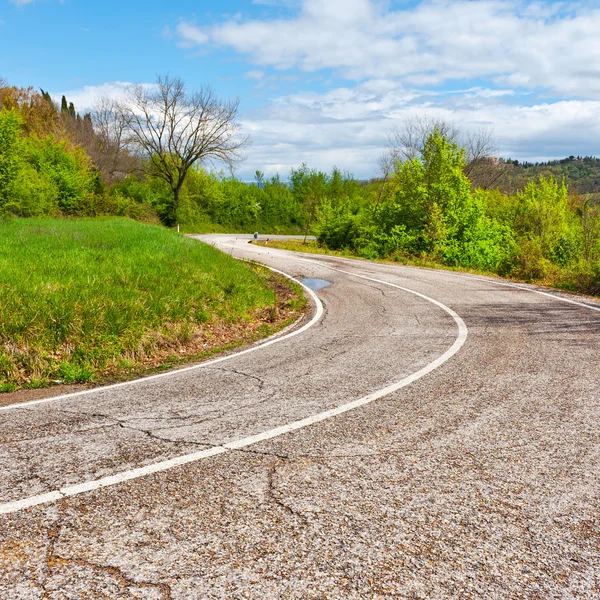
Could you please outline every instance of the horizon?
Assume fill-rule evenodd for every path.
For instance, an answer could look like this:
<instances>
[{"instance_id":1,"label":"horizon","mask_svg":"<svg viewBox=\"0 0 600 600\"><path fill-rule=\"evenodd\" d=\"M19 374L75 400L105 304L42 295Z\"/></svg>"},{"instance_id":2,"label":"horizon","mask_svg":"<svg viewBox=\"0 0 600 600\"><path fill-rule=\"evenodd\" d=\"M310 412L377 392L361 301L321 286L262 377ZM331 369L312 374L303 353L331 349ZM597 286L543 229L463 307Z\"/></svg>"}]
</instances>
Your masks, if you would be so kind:
<instances>
[{"instance_id":1,"label":"horizon","mask_svg":"<svg viewBox=\"0 0 600 600\"><path fill-rule=\"evenodd\" d=\"M218 11L186 0L167 7L155 0L143 4L103 2L101 12L80 0L0 0L0 75L11 85L48 90L56 101L64 94L83 115L99 96L121 97L127 83L152 83L159 72L182 77L190 91L208 83L223 99L240 97L240 125L253 141L236 173L240 179L251 180L258 169L270 177L304 164L329 173L334 166L364 181L377 176L377 158L386 148L389 131L411 117L425 114L451 121L469 133L485 128L493 130L499 147L496 157L534 163L597 154L599 70L594 65L600 48L594 41L600 20L600 11L585 2L514 2L499 0L476 2L391 2L360 0L330 0L325 5L315 0L264 0L223 2Z\"/></svg>"}]
</instances>

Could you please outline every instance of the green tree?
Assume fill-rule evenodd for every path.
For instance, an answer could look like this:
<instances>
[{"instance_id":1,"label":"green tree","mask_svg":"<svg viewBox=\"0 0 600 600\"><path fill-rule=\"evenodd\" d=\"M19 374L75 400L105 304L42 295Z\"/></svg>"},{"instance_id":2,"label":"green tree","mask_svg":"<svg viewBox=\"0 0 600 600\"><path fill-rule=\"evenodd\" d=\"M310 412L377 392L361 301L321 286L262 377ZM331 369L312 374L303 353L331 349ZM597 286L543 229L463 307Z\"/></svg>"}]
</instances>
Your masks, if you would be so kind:
<instances>
[{"instance_id":1,"label":"green tree","mask_svg":"<svg viewBox=\"0 0 600 600\"><path fill-rule=\"evenodd\" d=\"M17 113L13 110L7 111L4 110L0 112L0 209L6 209L7 205L10 201L14 183L18 173L21 160L21 145L20 134L23 124L21 119Z\"/></svg>"},{"instance_id":2,"label":"green tree","mask_svg":"<svg viewBox=\"0 0 600 600\"><path fill-rule=\"evenodd\" d=\"M561 264L565 264L577 257L580 232L577 231L576 221L569 205L567 188L563 180L560 184L552 175L549 178L541 177L538 183L532 181L528 183L524 191L518 194L516 199L517 205L516 209L515 228L518 235L530 241L539 243L543 256Z\"/></svg>"},{"instance_id":3,"label":"green tree","mask_svg":"<svg viewBox=\"0 0 600 600\"><path fill-rule=\"evenodd\" d=\"M302 209L304 220L305 233L304 240L305 243L311 226L315 221L324 199L326 198L328 178L326 174L320 171L313 169L309 169L307 165L303 163L300 168L291 170L290 179L293 193Z\"/></svg>"}]
</instances>

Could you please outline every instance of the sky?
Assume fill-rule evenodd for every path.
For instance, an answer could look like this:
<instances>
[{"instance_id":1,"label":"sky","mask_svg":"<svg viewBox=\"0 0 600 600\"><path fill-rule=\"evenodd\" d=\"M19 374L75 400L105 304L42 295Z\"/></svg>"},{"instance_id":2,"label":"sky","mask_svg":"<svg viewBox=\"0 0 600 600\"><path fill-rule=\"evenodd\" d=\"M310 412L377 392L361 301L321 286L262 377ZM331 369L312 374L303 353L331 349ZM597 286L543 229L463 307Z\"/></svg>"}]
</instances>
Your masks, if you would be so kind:
<instances>
[{"instance_id":1,"label":"sky","mask_svg":"<svg viewBox=\"0 0 600 600\"><path fill-rule=\"evenodd\" d=\"M59 99L64 93L80 113L90 110L100 96L121 97L127 84L154 82L158 74L182 77L190 91L209 84L223 99L240 98L240 126L251 141L236 175L249 180L258 168L269 176L279 173L284 177L302 163L329 172L334 165L364 179L378 175L377 160L388 144L389 133L417 115L450 120L465 132L493 130L500 157L538 161L574 155L600 155L600 2L530 2L511 0L432 1L338 0L225 0L215 1L165 0L0 0L0 75L11 85L40 87Z\"/></svg>"}]
</instances>

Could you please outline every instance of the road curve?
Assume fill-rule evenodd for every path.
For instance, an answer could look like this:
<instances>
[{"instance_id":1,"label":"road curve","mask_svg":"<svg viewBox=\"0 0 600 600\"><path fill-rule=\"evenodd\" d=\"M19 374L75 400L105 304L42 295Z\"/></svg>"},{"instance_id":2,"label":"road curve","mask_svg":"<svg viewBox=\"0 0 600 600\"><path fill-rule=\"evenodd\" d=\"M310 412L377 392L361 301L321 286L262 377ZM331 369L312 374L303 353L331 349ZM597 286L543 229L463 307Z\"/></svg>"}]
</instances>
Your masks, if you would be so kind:
<instances>
[{"instance_id":1,"label":"road curve","mask_svg":"<svg viewBox=\"0 0 600 600\"><path fill-rule=\"evenodd\" d=\"M202 236L237 257L253 258L296 277L318 277L332 283L318 292L325 314L296 336L223 361L161 377L36 404L26 404L0 411L0 582L0 598L566 598L600 598L600 306L590 300L453 273L290 253L249 244L245 236Z\"/></svg>"}]
</instances>

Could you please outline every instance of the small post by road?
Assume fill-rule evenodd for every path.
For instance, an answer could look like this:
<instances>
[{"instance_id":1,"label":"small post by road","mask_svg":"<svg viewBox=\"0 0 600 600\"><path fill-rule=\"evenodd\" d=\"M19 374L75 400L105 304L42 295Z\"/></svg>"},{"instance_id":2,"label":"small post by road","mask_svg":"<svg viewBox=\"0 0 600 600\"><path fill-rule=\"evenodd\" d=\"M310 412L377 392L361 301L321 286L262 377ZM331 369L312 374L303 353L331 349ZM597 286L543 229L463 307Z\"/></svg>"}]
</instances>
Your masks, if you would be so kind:
<instances>
[{"instance_id":1,"label":"small post by road","mask_svg":"<svg viewBox=\"0 0 600 600\"><path fill-rule=\"evenodd\" d=\"M254 232L253 236L254 240L254 242L257 242L258 240L258 234L259 236L258 232Z\"/></svg>"}]
</instances>

